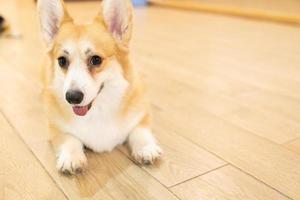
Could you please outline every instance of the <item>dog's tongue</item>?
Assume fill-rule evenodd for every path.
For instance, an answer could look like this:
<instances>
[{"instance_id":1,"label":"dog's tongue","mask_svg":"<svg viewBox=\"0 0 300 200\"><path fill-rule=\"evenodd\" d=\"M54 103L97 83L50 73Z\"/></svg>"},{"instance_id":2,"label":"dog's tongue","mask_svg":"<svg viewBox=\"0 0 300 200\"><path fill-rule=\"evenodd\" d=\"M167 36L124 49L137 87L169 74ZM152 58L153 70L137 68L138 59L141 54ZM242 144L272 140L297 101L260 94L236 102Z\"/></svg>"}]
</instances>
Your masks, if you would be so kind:
<instances>
[{"instance_id":1,"label":"dog's tongue","mask_svg":"<svg viewBox=\"0 0 300 200\"><path fill-rule=\"evenodd\" d=\"M86 115L86 114L88 111L89 110L88 105L86 106L73 106L72 109L73 107L73 112L77 115L82 116Z\"/></svg>"}]
</instances>

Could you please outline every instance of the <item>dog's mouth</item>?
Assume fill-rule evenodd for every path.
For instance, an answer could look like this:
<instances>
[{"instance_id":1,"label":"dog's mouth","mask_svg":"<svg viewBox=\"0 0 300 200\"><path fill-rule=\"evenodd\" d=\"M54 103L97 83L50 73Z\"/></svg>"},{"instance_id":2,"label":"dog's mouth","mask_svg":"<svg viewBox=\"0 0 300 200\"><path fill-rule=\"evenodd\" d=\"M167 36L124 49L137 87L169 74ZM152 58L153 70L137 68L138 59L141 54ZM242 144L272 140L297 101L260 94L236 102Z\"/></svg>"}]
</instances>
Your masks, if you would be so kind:
<instances>
[{"instance_id":1,"label":"dog's mouth","mask_svg":"<svg viewBox=\"0 0 300 200\"><path fill-rule=\"evenodd\" d=\"M82 106L75 106L77 105L72 106L73 111L76 115L81 116L85 116L92 106L92 105L94 101L97 97L104 87L104 83L102 83L98 91L96 96L88 105Z\"/></svg>"},{"instance_id":2,"label":"dog's mouth","mask_svg":"<svg viewBox=\"0 0 300 200\"><path fill-rule=\"evenodd\" d=\"M92 101L91 103L85 106L74 106L72 107L73 111L76 115L82 116L86 115L87 111L88 112L92 105Z\"/></svg>"}]
</instances>

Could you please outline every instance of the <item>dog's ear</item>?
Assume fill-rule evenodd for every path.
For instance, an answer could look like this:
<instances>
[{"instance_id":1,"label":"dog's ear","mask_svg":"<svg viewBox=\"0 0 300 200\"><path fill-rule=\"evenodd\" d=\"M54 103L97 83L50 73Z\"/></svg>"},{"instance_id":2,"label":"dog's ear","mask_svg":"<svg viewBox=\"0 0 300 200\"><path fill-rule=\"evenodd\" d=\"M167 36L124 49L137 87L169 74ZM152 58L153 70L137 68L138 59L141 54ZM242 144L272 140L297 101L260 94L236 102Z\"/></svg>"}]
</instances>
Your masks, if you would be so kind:
<instances>
[{"instance_id":1,"label":"dog's ear","mask_svg":"<svg viewBox=\"0 0 300 200\"><path fill-rule=\"evenodd\" d=\"M107 28L110 32L116 41L121 45L127 47L131 38L132 26L132 6L131 1L127 0L103 0L102 5L102 13L103 19Z\"/></svg>"},{"instance_id":2,"label":"dog's ear","mask_svg":"<svg viewBox=\"0 0 300 200\"><path fill-rule=\"evenodd\" d=\"M48 46L52 45L54 39L57 33L62 22L62 21L67 20L71 20L71 19L65 8L63 0L38 0L38 13L42 32L44 39L46 42Z\"/></svg>"}]
</instances>

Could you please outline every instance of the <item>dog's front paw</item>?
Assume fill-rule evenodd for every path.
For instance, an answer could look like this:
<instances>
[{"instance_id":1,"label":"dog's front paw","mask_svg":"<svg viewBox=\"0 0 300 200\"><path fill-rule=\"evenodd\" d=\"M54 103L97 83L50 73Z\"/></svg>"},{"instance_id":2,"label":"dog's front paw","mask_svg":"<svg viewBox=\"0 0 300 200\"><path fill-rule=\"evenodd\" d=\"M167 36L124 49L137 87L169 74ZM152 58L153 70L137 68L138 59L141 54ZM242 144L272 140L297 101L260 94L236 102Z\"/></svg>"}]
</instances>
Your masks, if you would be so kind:
<instances>
[{"instance_id":1,"label":"dog's front paw","mask_svg":"<svg viewBox=\"0 0 300 200\"><path fill-rule=\"evenodd\" d=\"M141 164L153 164L155 160L159 159L163 153L162 150L157 144L153 143L152 144L148 144L144 146L138 148L132 149L132 155L137 162Z\"/></svg>"},{"instance_id":2,"label":"dog's front paw","mask_svg":"<svg viewBox=\"0 0 300 200\"><path fill-rule=\"evenodd\" d=\"M87 164L87 160L85 155L83 151L76 151L72 152L66 151L61 151L57 159L57 169L63 173L64 174L68 175L73 174L82 173L85 168L86 168Z\"/></svg>"}]
</instances>

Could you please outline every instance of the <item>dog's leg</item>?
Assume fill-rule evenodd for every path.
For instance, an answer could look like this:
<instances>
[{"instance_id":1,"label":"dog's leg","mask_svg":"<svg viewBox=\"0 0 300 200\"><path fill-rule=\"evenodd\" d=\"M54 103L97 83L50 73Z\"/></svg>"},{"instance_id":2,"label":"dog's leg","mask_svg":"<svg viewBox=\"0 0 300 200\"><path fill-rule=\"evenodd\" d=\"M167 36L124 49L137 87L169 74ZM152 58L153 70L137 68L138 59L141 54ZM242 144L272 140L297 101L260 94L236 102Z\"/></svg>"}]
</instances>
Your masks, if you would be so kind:
<instances>
[{"instance_id":1,"label":"dog's leg","mask_svg":"<svg viewBox=\"0 0 300 200\"><path fill-rule=\"evenodd\" d=\"M152 134L151 129L150 129L148 124L141 122L137 127L133 129L133 130L129 135L128 139L128 143L131 149L132 156L133 156L135 160L142 164L153 164L153 162L161 156L162 152L162 150L157 143L156 140Z\"/></svg>"},{"instance_id":2,"label":"dog's leg","mask_svg":"<svg viewBox=\"0 0 300 200\"><path fill-rule=\"evenodd\" d=\"M59 170L65 174L72 174L81 173L86 166L87 164L87 160L85 155L84 152L83 144L76 138L68 134L65 134L58 132L58 130L54 128L49 128L52 133L53 137L51 138L51 142L57 155L57 166L58 170Z\"/></svg>"}]
</instances>

